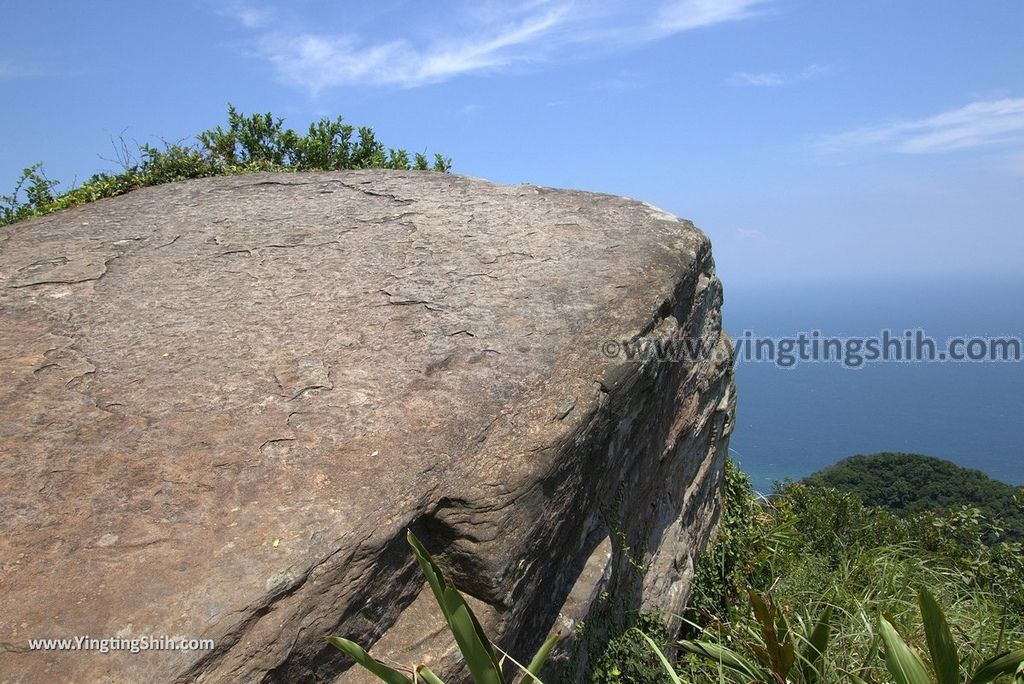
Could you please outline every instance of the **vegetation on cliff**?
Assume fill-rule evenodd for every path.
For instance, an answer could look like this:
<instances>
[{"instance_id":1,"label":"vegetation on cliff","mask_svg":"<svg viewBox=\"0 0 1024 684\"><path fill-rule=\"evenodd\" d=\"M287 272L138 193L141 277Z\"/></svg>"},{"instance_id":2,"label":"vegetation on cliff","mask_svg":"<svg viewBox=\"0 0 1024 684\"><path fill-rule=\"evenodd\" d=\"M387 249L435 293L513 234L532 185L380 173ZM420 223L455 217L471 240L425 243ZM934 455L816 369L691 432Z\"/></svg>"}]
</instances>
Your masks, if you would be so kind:
<instances>
[{"instance_id":1,"label":"vegetation on cliff","mask_svg":"<svg viewBox=\"0 0 1024 684\"><path fill-rule=\"evenodd\" d=\"M899 647L893 639L899 634L911 653L928 653L933 607L939 606L955 643L958 672L975 673L992 657L1007 652L1023 658L1024 630L1024 552L1019 542L1005 540L1001 523L970 507L923 509L900 517L887 509L862 503L858 495L809 483L788 483L770 501L755 497L747 477L730 464L727 469L725 503L720 531L698 565L687 616L689 642L675 665L689 680L753 681L721 664L733 655L772 671L774 648L784 648L785 634L793 641L790 648L799 654L823 615L829 614L830 646L813 668L795 667L802 662L798 657L787 681L900 681L891 669ZM948 681L933 658L919 658L930 680ZM698 640L711 645L714 658L691 647ZM1017 665L999 675L1012 675ZM971 680L965 673L957 681Z\"/></svg>"},{"instance_id":2,"label":"vegetation on cliff","mask_svg":"<svg viewBox=\"0 0 1024 684\"><path fill-rule=\"evenodd\" d=\"M40 162L25 169L10 195L0 195L0 226L108 197L116 196L138 188L187 179L265 171L328 171L352 169L381 168L448 172L452 160L436 153L431 161L422 153L409 154L406 150L389 148L379 141L371 128L347 125L340 116L334 119L323 118L311 124L304 135L284 126L284 119L270 113L245 115L229 104L226 128L219 125L198 134L192 144L164 143L162 148L146 144L131 147L121 139L116 148L120 173L97 173L81 185L58 193L59 181L47 178Z\"/></svg>"}]
</instances>

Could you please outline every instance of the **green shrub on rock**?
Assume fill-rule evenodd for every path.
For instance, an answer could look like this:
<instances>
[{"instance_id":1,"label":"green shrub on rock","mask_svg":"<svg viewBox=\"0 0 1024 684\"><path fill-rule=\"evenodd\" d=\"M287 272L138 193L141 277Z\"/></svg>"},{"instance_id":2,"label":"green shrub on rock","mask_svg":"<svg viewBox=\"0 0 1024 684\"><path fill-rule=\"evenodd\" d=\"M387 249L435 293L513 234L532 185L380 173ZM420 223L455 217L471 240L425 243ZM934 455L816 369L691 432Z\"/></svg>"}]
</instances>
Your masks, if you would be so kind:
<instances>
[{"instance_id":1,"label":"green shrub on rock","mask_svg":"<svg viewBox=\"0 0 1024 684\"><path fill-rule=\"evenodd\" d=\"M341 116L334 119L323 118L311 124L304 135L284 126L284 120L269 113L245 115L229 104L227 128L220 126L199 133L191 145L167 143L160 147L142 143L133 155L122 140L120 155L123 170L115 174L101 173L94 175L81 185L58 195L54 191L60 182L46 178L41 163L25 168L11 195L0 195L0 226L108 197L116 196L138 188L189 179L263 171L328 171L375 168L447 172L451 170L451 159L435 153L432 165L424 154L416 153L411 159L407 150L384 147L369 127L356 128L344 122Z\"/></svg>"}]
</instances>

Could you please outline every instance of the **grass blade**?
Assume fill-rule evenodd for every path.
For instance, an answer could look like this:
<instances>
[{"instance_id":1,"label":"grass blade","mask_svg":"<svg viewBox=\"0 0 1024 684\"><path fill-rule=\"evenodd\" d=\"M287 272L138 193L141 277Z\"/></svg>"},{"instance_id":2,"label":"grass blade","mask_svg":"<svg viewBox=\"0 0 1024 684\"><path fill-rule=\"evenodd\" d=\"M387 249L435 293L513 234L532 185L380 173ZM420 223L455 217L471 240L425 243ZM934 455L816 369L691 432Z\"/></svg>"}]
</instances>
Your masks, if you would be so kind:
<instances>
[{"instance_id":1,"label":"grass blade","mask_svg":"<svg viewBox=\"0 0 1024 684\"><path fill-rule=\"evenodd\" d=\"M429 553L410 530L407 534L407 539L430 586L452 633L458 645L475 684L504 684L504 678L496 655L478 620L458 590L447 582L440 568Z\"/></svg>"},{"instance_id":2,"label":"grass blade","mask_svg":"<svg viewBox=\"0 0 1024 684\"><path fill-rule=\"evenodd\" d=\"M830 635L833 607L829 604L821 613L808 639L802 654L804 662L803 671L805 684L814 684L819 676L818 664L827 649Z\"/></svg>"},{"instance_id":3,"label":"grass blade","mask_svg":"<svg viewBox=\"0 0 1024 684\"><path fill-rule=\"evenodd\" d=\"M939 684L960 684L959 655L949 627L941 608L930 591L922 587L918 597L929 651L931 656L933 668Z\"/></svg>"},{"instance_id":4,"label":"grass blade","mask_svg":"<svg viewBox=\"0 0 1024 684\"><path fill-rule=\"evenodd\" d=\"M347 639L336 637L329 637L328 642L345 653L363 667L387 684L412 684L411 680L403 674L379 662L371 656L357 644Z\"/></svg>"},{"instance_id":5,"label":"grass blade","mask_svg":"<svg viewBox=\"0 0 1024 684\"><path fill-rule=\"evenodd\" d=\"M926 670L922 662L909 648L892 625L886 618L882 617L880 621L880 633L885 646L884 660L887 668L897 684L931 684Z\"/></svg>"},{"instance_id":6,"label":"grass blade","mask_svg":"<svg viewBox=\"0 0 1024 684\"><path fill-rule=\"evenodd\" d=\"M846 672L845 675L849 680L853 684L869 684L869 682L858 675L850 672Z\"/></svg>"},{"instance_id":7,"label":"grass blade","mask_svg":"<svg viewBox=\"0 0 1024 684\"><path fill-rule=\"evenodd\" d=\"M666 674L670 677L674 684L682 684L682 681L673 668L664 653L657 645L652 638L643 632L639 632L659 659Z\"/></svg>"},{"instance_id":8,"label":"grass blade","mask_svg":"<svg viewBox=\"0 0 1024 684\"><path fill-rule=\"evenodd\" d=\"M556 631L548 637L538 650L529 664L526 670L526 675L522 681L527 681L540 682L539 678L539 673L561 635L561 631Z\"/></svg>"},{"instance_id":9,"label":"grass blade","mask_svg":"<svg viewBox=\"0 0 1024 684\"><path fill-rule=\"evenodd\" d=\"M504 684L504 680L498 660L479 623L459 592L452 587L447 587L444 598L447 608L448 620L450 629L457 642L475 684Z\"/></svg>"},{"instance_id":10,"label":"grass blade","mask_svg":"<svg viewBox=\"0 0 1024 684\"><path fill-rule=\"evenodd\" d=\"M752 681L763 681L764 677L759 669L733 650L709 642L697 641L679 641L679 645L686 651L714 662Z\"/></svg>"},{"instance_id":11,"label":"grass blade","mask_svg":"<svg viewBox=\"0 0 1024 684\"><path fill-rule=\"evenodd\" d=\"M419 564L432 590L439 605L444 609L443 602L445 582L442 572L430 555L411 531L407 531L407 538L408 542L412 548Z\"/></svg>"},{"instance_id":12,"label":"grass blade","mask_svg":"<svg viewBox=\"0 0 1024 684\"><path fill-rule=\"evenodd\" d=\"M1002 653L982 663L969 680L970 684L984 684L993 680L999 676L1013 674L1024 662L1024 648L1015 651Z\"/></svg>"},{"instance_id":13,"label":"grass blade","mask_svg":"<svg viewBox=\"0 0 1024 684\"><path fill-rule=\"evenodd\" d=\"M425 665L421 665L416 668L417 675L421 678L428 684L446 684Z\"/></svg>"},{"instance_id":14,"label":"grass blade","mask_svg":"<svg viewBox=\"0 0 1024 684\"><path fill-rule=\"evenodd\" d=\"M794 649L792 643L785 639L788 629L785 625L784 619L780 617L774 604L770 605L759 595L752 590L748 590L749 596L755 617L760 627L763 640L773 673L782 681L786 681L794 662ZM782 636L780 636L779 624L783 625Z\"/></svg>"}]
</instances>

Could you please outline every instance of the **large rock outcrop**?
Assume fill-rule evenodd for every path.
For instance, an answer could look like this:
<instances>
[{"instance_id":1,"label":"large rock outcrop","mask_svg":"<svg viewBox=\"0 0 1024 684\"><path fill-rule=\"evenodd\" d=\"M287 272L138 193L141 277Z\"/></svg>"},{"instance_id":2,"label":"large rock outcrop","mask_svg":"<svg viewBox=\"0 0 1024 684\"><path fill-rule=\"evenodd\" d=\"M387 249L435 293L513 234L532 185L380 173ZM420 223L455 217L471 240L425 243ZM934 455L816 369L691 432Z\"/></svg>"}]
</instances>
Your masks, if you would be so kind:
<instances>
[{"instance_id":1,"label":"large rock outcrop","mask_svg":"<svg viewBox=\"0 0 1024 684\"><path fill-rule=\"evenodd\" d=\"M398 661L417 662L430 654L441 669L457 665L403 536L408 527L416 532L475 603L501 647L523 658L554 628L572 637L574 621L585 618L595 631L627 605L680 610L696 554L713 524L733 402L731 362L720 322L721 293L707 238L687 222L628 199L427 173L365 172L230 176L156 187L15 225L0 233L0 587L0 680L14 682L162 682L361 681L362 674L323 640L329 634L345 634ZM210 650L124 652L31 650L30 638L164 637L212 638ZM706 354L673 362L610 357L606 342L673 335L702 340ZM551 668L582 668L586 649L566 643Z\"/></svg>"}]
</instances>

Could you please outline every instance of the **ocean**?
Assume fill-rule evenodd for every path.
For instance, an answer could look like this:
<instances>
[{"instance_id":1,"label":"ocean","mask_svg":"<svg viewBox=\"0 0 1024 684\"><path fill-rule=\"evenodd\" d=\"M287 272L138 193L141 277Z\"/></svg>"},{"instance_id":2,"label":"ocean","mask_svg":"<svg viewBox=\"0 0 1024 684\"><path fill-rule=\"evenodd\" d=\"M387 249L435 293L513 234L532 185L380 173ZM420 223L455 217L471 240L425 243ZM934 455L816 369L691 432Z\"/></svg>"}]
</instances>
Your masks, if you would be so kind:
<instances>
[{"instance_id":1,"label":"ocean","mask_svg":"<svg viewBox=\"0 0 1024 684\"><path fill-rule=\"evenodd\" d=\"M838 363L798 363L788 370L772 363L739 359L737 363L738 407L730 451L759 491L771 492L774 482L800 478L850 455L883 451L913 452L944 458L1012 484L1024 484L1024 362L963 362L865 363L855 370ZM1024 339L1024 278L951 276L946 278L820 282L725 286L724 327L738 341L748 332L754 337L790 337L818 330L822 337L879 336L884 328L900 336L907 330L921 330L938 341L941 350L950 336L973 337L1010 336Z\"/></svg>"}]
</instances>

